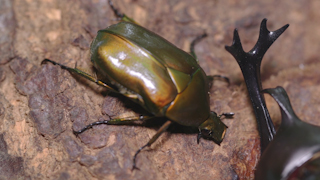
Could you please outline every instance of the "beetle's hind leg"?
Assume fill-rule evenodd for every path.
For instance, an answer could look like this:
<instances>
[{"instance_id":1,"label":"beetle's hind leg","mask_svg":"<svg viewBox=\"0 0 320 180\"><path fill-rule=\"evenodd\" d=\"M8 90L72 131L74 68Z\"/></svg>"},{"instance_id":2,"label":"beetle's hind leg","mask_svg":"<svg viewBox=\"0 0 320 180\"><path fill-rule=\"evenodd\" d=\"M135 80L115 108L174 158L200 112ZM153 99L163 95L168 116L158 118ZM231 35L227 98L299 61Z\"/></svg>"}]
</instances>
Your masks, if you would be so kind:
<instances>
[{"instance_id":1,"label":"beetle's hind leg","mask_svg":"<svg viewBox=\"0 0 320 180\"><path fill-rule=\"evenodd\" d=\"M86 126L80 130L76 131L74 130L73 132L76 136L93 127L94 126L103 124L112 125L123 125L131 123L135 121L144 121L148 119L152 118L152 116L142 116L142 115L138 117L126 118L119 118L108 120L106 120L94 122Z\"/></svg>"},{"instance_id":2,"label":"beetle's hind leg","mask_svg":"<svg viewBox=\"0 0 320 180\"><path fill-rule=\"evenodd\" d=\"M148 116L138 116L140 117L128 118L123 118L113 119L109 120L99 121L92 123L77 131L73 131L73 132L76 136L93 127L94 126L103 124L112 125L122 125L130 123L136 121L144 121L153 117ZM148 143L143 146L137 150L133 158L133 165L132 170L136 169L140 169L136 166L136 160L137 156L143 149L152 145L158 138L163 132L165 132L172 122L169 120L163 124L157 132L148 142Z\"/></svg>"},{"instance_id":3,"label":"beetle's hind leg","mask_svg":"<svg viewBox=\"0 0 320 180\"><path fill-rule=\"evenodd\" d=\"M148 143L143 146L137 150L133 158L133 165L132 170L136 169L140 169L136 166L136 160L137 156L141 151L142 150L146 147L150 147L158 138L162 133L166 131L168 127L172 124L172 121L169 120L165 122L157 132L148 142Z\"/></svg>"},{"instance_id":4,"label":"beetle's hind leg","mask_svg":"<svg viewBox=\"0 0 320 180\"><path fill-rule=\"evenodd\" d=\"M46 64L44 63L49 62L55 65L57 65L61 67L63 69L65 69L71 72L78 74L87 79L99 85L104 87L113 92L118 93L119 93L119 92L110 86L100 80L97 79L91 75L90 75L87 73L76 68L77 67L73 68L69 67L56 62L48 59L44 59L41 63L42 64Z\"/></svg>"}]
</instances>

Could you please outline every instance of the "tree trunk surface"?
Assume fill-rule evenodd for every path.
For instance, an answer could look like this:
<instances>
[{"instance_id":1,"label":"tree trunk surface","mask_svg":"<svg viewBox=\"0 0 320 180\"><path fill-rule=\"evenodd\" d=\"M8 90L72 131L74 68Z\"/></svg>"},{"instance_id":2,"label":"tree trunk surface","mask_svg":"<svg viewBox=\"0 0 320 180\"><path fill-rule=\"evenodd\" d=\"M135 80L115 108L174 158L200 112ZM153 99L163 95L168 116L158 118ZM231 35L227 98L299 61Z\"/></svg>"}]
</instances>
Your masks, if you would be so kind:
<instances>
[{"instance_id":1,"label":"tree trunk surface","mask_svg":"<svg viewBox=\"0 0 320 180\"><path fill-rule=\"evenodd\" d=\"M109 95L105 89L49 63L41 65L43 59L48 58L68 66L81 68L91 74L95 74L90 61L90 44L99 30L117 22L116 18L108 5L107 0L0 0L0 158L0 179L170 179L253 179L255 167L260 157L260 143L255 119L240 68L231 55L224 49L224 45L231 45L234 27L238 29L245 51L249 51L254 45L258 37L260 23L263 18L268 18L267 26L269 30L276 30L289 22L290 27L272 46L266 54L262 63L261 77L264 88L283 86L287 91L295 111L300 118L313 124L320 125L320 63L319 59L320 39L319 23L320 13L318 9L320 2L315 0L279 1L275 0L267 1L246 0L242 1L224 0L207 1L203 0L114 0L115 7L137 21L141 25L162 36L185 51L189 51L190 42L204 31L209 35L195 47L200 64L206 73L212 75L218 74L227 76L231 81L229 87L224 81L214 81L211 91L211 109L219 114L226 112L235 112L234 118L222 120L228 127L225 139L220 146L209 140L201 139L197 145L197 133L190 133L181 126L173 126L150 147L142 151L137 158L137 166L141 169L131 171L133 154L150 139L161 125L150 120L152 125L134 126L99 125L76 137L72 132L90 123L109 118L134 116L140 113L134 104L125 99ZM279 108L268 95L267 100L270 114L277 127L281 119Z\"/></svg>"}]
</instances>

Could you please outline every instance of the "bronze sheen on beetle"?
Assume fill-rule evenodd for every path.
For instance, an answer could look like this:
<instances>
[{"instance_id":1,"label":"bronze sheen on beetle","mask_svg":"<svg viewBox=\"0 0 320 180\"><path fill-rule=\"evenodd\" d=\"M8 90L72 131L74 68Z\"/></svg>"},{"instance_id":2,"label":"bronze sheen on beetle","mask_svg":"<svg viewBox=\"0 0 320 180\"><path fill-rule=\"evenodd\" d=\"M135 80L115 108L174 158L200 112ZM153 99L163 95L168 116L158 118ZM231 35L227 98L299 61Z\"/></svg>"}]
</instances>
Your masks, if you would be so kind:
<instances>
[{"instance_id":1,"label":"bronze sheen on beetle","mask_svg":"<svg viewBox=\"0 0 320 180\"><path fill-rule=\"evenodd\" d=\"M97 36L91 46L91 60L95 67L115 85L120 93L132 99L137 102L150 112L156 116L166 116L171 120L186 126L200 126L201 129L211 129L213 133L217 135L215 139L217 142L221 142L225 132L226 126L216 118L216 115L210 113L209 99L209 83L204 72L195 59L189 54L183 51L161 37L150 31L136 24L128 22L121 22L99 31ZM213 125L208 128L209 123Z\"/></svg>"},{"instance_id":2,"label":"bronze sheen on beetle","mask_svg":"<svg viewBox=\"0 0 320 180\"><path fill-rule=\"evenodd\" d=\"M224 138L227 126L220 119L221 115L218 116L215 112L210 112L209 81L213 79L213 76L207 76L196 60L193 45L204 36L197 38L191 45L191 53L193 56L178 48L160 36L142 27L129 18L125 15L118 12L113 6L111 1L108 2L116 15L122 19L121 22L110 26L105 29L99 31L96 37L91 44L91 60L95 68L104 76L108 79L108 83L96 79L92 76L76 68L71 68L50 60L46 59L42 62L50 62L63 68L80 75L112 91L123 95L139 104L154 116L142 116L135 118L122 118L95 122L90 124L78 131L73 131L76 135L85 131L93 126L101 124L111 124L116 125L136 121L141 121L155 117L166 117L168 120L149 141L149 142L138 150L133 159L133 168L136 168L135 159L139 152L144 148L151 145L170 125L173 121L185 126L199 127L198 142L201 137L212 139L219 145ZM230 118L234 113L224 113L223 115Z\"/></svg>"}]
</instances>

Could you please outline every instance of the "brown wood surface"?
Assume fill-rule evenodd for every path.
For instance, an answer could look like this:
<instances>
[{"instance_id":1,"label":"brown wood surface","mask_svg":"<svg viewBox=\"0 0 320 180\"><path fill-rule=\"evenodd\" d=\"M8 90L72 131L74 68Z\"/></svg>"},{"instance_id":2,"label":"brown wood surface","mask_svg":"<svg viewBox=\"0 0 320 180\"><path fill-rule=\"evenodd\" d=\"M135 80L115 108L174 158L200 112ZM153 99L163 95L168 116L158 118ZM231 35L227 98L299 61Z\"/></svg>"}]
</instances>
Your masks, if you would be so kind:
<instances>
[{"instance_id":1,"label":"brown wood surface","mask_svg":"<svg viewBox=\"0 0 320 180\"><path fill-rule=\"evenodd\" d=\"M240 69L232 56L225 51L224 45L231 45L234 28L238 28L245 51L250 50L257 40L260 22L264 18L268 18L267 26L271 30L277 29L288 23L290 27L272 46L265 56L262 65L263 87L268 88L280 85L287 90L297 115L304 120L320 126L320 93L320 63L319 59L320 39L319 23L320 15L320 2L316 0L277 1L247 0L240 1L232 0L119 0L114 2L115 6L142 25L164 37L179 47L187 51L190 43L197 35L207 32L209 36L195 47L201 65L207 74L221 74L229 77L232 83L229 87L223 82L215 81L211 90L211 109L219 113L231 111L235 113L234 118L223 120L229 126L225 139L220 146L209 140L201 140L199 146L196 142L196 134L173 129L161 136L149 150L145 150L138 156L137 165L141 170L131 171L132 157L137 149L146 143L155 133L158 126L98 126L77 137L72 132L73 128L78 128L95 121L119 116L123 117L135 115L132 104L114 97L107 96L104 89L50 64L39 65L45 57L70 66L76 65L93 74L89 58L89 46L97 31L116 22L106 0L0 0L0 179L227 179L252 179L254 170L260 156L259 139L254 116ZM269 96L267 100L271 116L277 126L280 121L279 109Z\"/></svg>"}]
</instances>

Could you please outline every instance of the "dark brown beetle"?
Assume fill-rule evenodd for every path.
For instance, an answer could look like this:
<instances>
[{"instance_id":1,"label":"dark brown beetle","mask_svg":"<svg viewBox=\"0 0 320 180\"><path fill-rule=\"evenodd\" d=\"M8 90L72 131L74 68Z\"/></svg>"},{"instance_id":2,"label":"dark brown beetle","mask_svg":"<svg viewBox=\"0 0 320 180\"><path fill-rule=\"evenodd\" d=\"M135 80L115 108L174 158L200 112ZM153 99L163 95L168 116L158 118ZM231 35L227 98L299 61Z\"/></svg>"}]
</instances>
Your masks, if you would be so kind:
<instances>
[{"instance_id":1,"label":"dark brown beetle","mask_svg":"<svg viewBox=\"0 0 320 180\"><path fill-rule=\"evenodd\" d=\"M298 118L293 110L288 96L285 90L281 86L276 88L263 90L263 92L271 95L278 103L281 111L282 119L281 124L274 138L263 153L257 168L255 179L260 180L271 180L278 179L285 180L320 179L320 127L303 122Z\"/></svg>"}]
</instances>

